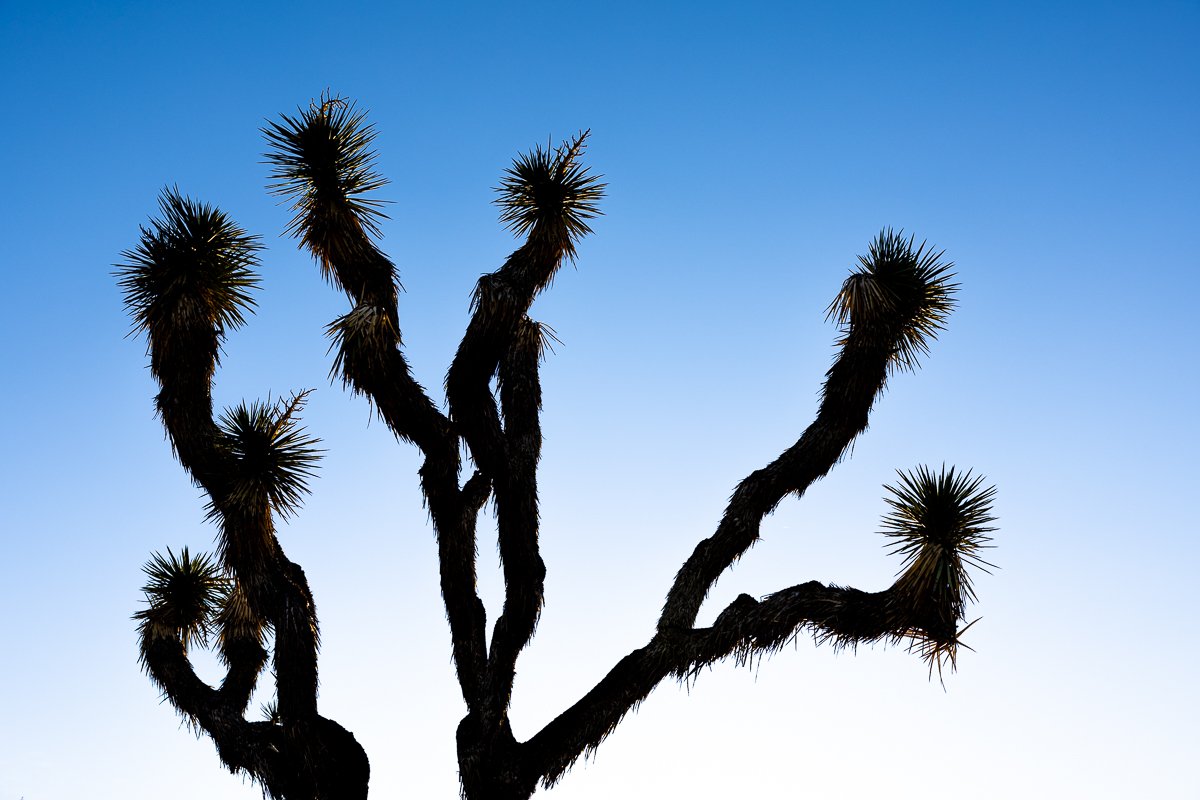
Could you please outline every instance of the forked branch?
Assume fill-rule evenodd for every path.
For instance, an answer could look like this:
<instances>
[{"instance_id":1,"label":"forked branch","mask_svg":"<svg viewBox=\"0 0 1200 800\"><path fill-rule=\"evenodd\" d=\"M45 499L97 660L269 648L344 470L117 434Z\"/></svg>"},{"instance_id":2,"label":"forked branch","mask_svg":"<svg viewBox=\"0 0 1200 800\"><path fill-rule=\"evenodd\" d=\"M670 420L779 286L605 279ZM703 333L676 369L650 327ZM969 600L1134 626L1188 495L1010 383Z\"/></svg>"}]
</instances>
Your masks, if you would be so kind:
<instances>
[{"instance_id":1,"label":"forked branch","mask_svg":"<svg viewBox=\"0 0 1200 800\"><path fill-rule=\"evenodd\" d=\"M940 673L946 663L953 668L963 628L965 602L974 597L967 566L985 569L990 566L978 553L988 546L994 488L982 488L982 479L945 470L937 475L923 467L910 474L900 473L901 489L886 488L893 494L892 511L883 521L884 532L897 539L896 552L906 553L903 571L888 590L874 593L812 581L785 589L758 600L743 594L730 603L707 629L660 629L648 644L624 657L597 686L528 741L525 757L546 786L552 786L579 757L596 748L628 712L634 709L664 678L693 678L703 669L730 655L742 663L774 652L804 632L820 643L851 647L882 640L894 643L905 641Z\"/></svg>"}]
</instances>

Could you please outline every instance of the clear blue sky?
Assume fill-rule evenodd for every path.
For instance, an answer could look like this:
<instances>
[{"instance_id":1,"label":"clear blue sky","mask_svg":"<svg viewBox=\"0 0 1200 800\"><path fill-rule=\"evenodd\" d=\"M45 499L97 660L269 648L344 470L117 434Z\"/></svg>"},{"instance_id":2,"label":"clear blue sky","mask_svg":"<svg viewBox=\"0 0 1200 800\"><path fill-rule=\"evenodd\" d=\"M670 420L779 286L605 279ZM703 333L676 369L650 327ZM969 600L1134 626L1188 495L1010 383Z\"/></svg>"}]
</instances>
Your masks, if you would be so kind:
<instances>
[{"instance_id":1,"label":"clear blue sky","mask_svg":"<svg viewBox=\"0 0 1200 800\"><path fill-rule=\"evenodd\" d=\"M436 585L433 540L416 489L416 456L329 379L323 326L345 307L282 232L289 214L266 195L260 124L331 87L372 110L389 208L384 245L402 271L404 336L419 378L436 390L465 323L472 283L514 249L489 203L500 173L517 151L591 127L590 162L609 182L604 218L534 311L564 341L545 367L544 553L549 569L546 612L518 675L513 712L517 736L527 737L648 637L671 576L698 540L711 532L734 483L793 442L810 419L835 332L822 315L856 256L882 226L900 227L945 249L962 282L961 306L921 372L894 380L849 461L770 519L764 540L719 583L706 615L742 591L758 596L808 579L882 589L898 567L875 532L892 470L924 463L974 467L998 486L997 574L978 580L980 621L945 691L901 648L834 653L802 641L753 670L723 664L686 688L666 684L550 796L571 800L614 797L1197 797L1198 526L1196 520L1200 154L1200 7L1194 2L730 3L312 3L11 2L0 12L0 62L7 92L0 131L5 389L0 395L0 520L0 800L256 798L259 790L221 771L210 742L191 738L137 667L134 625L143 563L153 549L211 546L202 500L178 467L151 412L154 389L110 272L167 185L221 207L267 242L259 314L229 341L216 389L220 403L316 387L305 422L329 449L312 499L282 534L285 549L308 570L323 621L322 710L355 732L373 760L373 797L455 797L453 730L462 714ZM484 542L481 567L491 608L500 598L494 549Z\"/></svg>"}]
</instances>

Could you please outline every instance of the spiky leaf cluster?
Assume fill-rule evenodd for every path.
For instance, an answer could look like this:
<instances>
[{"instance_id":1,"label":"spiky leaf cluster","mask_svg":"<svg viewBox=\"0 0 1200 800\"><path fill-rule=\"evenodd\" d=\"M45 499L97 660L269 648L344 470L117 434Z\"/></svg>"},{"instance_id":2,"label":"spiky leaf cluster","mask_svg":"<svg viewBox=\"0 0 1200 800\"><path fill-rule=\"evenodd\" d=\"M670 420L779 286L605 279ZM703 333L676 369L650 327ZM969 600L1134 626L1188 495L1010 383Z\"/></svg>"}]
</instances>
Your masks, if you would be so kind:
<instances>
[{"instance_id":1,"label":"spiky leaf cluster","mask_svg":"<svg viewBox=\"0 0 1200 800\"><path fill-rule=\"evenodd\" d=\"M828 310L828 315L845 329L844 343L852 333L864 340L890 349L890 367L905 370L915 369L921 356L928 354L929 343L945 328L945 322L955 306L954 295L959 285L951 283L953 263L942 262L943 252L927 248L925 241L916 246L914 237L904 238L901 232L886 229L870 244L867 256L859 256L859 268L848 277Z\"/></svg>"},{"instance_id":2,"label":"spiky leaf cluster","mask_svg":"<svg viewBox=\"0 0 1200 800\"><path fill-rule=\"evenodd\" d=\"M279 711L277 699L274 698L267 703L260 705L260 711L263 717L263 720L272 724L282 724L283 719Z\"/></svg>"},{"instance_id":3,"label":"spiky leaf cluster","mask_svg":"<svg viewBox=\"0 0 1200 800\"><path fill-rule=\"evenodd\" d=\"M324 276L336 285L339 281L332 268L332 261L354 257L362 235L379 236L378 220L387 217L379 210L383 202L363 196L388 182L373 169L375 154L371 147L375 134L374 126L366 122L366 113L338 96L325 96L294 116L283 114L279 122L269 121L262 131L271 148L265 156L273 168L269 189L273 194L291 199L295 215L286 230L319 258Z\"/></svg>"},{"instance_id":4,"label":"spiky leaf cluster","mask_svg":"<svg viewBox=\"0 0 1200 800\"><path fill-rule=\"evenodd\" d=\"M285 516L296 509L308 491L307 480L315 474L315 467L321 452L316 446L318 439L308 436L297 423L297 415L307 396L307 392L301 392L284 401L243 403L222 413L218 421L224 445L236 464L228 500L230 506L248 513L254 513L269 506Z\"/></svg>"},{"instance_id":5,"label":"spiky leaf cluster","mask_svg":"<svg viewBox=\"0 0 1200 800\"><path fill-rule=\"evenodd\" d=\"M981 557L981 551L990 547L993 517L991 511L996 488L983 486L983 477L944 468L936 474L926 466L920 466L911 472L898 471L899 486L884 486L890 496L885 500L892 509L882 520L882 533L893 540L890 551L903 557L902 569L895 588L898 601L920 616L928 616L924 637L917 646L928 659L948 655L953 661L953 648L958 642L958 623L964 619L965 604L976 599L968 566L987 571L992 565Z\"/></svg>"},{"instance_id":6,"label":"spiky leaf cluster","mask_svg":"<svg viewBox=\"0 0 1200 800\"><path fill-rule=\"evenodd\" d=\"M535 230L550 237L569 257L574 257L576 240L592 231L586 221L601 214L597 203L603 196L605 185L599 181L601 176L592 175L579 159L585 147L589 131L585 131L556 148L536 146L534 150L518 157L505 172L497 191L499 197L494 201L501 209L500 220L517 235L524 236Z\"/></svg>"},{"instance_id":7,"label":"spiky leaf cluster","mask_svg":"<svg viewBox=\"0 0 1200 800\"><path fill-rule=\"evenodd\" d=\"M157 349L167 358L175 356L173 345L195 333L215 332L218 336L245 323L244 313L256 305L250 294L260 280L254 271L258 262L257 253L261 248L257 237L246 233L222 212L209 205L192 201L175 188L164 189L158 200L162 216L141 229L141 242L132 250L124 251L116 272L126 307L134 320L135 330L148 332Z\"/></svg>"},{"instance_id":8,"label":"spiky leaf cluster","mask_svg":"<svg viewBox=\"0 0 1200 800\"><path fill-rule=\"evenodd\" d=\"M185 650L194 641L205 647L217 617L224 605L228 589L228 581L212 557L203 553L193 556L185 546L177 557L168 547L166 556L156 552L143 568L148 580L142 588L148 606L134 615L141 622L142 641L157 637L178 637Z\"/></svg>"}]
</instances>

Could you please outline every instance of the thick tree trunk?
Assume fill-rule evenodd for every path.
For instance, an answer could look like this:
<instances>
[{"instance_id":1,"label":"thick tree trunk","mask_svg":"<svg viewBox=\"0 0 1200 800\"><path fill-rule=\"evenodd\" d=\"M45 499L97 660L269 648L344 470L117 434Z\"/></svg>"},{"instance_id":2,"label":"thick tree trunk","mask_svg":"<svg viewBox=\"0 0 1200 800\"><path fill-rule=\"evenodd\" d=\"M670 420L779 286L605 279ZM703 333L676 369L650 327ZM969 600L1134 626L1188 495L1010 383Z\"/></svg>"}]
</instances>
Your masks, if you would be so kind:
<instances>
[{"instance_id":1,"label":"thick tree trunk","mask_svg":"<svg viewBox=\"0 0 1200 800\"><path fill-rule=\"evenodd\" d=\"M319 738L323 759L321 765L314 771L320 793L319 800L367 800L370 771L369 760L364 750L351 733L336 722L322 717L318 724L321 730Z\"/></svg>"},{"instance_id":2,"label":"thick tree trunk","mask_svg":"<svg viewBox=\"0 0 1200 800\"><path fill-rule=\"evenodd\" d=\"M351 733L334 721L318 716L314 721L285 725L267 722L235 723L228 731L216 731L213 737L223 762L233 771L243 770L263 786L264 796L284 800L367 800L370 768L366 753Z\"/></svg>"},{"instance_id":3,"label":"thick tree trunk","mask_svg":"<svg viewBox=\"0 0 1200 800\"><path fill-rule=\"evenodd\" d=\"M507 719L501 720L498 725L483 727L475 714L470 714L460 722L457 733L460 781L463 797L467 800L528 800L536 789L538 777L523 761L520 747L511 733Z\"/></svg>"}]
</instances>

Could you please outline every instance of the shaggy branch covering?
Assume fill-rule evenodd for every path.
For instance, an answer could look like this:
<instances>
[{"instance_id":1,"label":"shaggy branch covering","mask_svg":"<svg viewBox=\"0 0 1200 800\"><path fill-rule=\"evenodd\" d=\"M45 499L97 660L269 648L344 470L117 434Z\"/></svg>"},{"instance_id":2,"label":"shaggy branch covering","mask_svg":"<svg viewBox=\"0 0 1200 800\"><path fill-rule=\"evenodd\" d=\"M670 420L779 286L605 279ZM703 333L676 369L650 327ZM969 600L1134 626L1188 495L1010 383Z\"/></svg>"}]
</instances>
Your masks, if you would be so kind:
<instances>
[{"instance_id":1,"label":"shaggy branch covering","mask_svg":"<svg viewBox=\"0 0 1200 800\"><path fill-rule=\"evenodd\" d=\"M445 414L413 376L402 346L397 268L377 246L383 203L372 194L387 183L374 169L374 128L351 102L330 94L265 126L272 192L290 202L294 215L288 229L350 305L327 329L333 355L332 375L368 401L395 436L421 450L420 483L434 527L453 660L467 711L456 732L462 792L468 800L528 798L539 785L552 786L665 679L689 680L720 659L751 662L804 635L840 648L878 641L907 644L934 668L955 667L968 603L976 599L969 570L990 568L979 552L988 547L994 490L970 472L919 466L885 489L889 510L880 528L904 563L892 587L873 593L811 580L759 598L741 594L707 627L695 627L698 614L716 581L758 540L764 518L788 495L800 496L845 456L895 371L915 371L954 309L957 285L941 252L889 228L875 238L827 309L839 329L836 356L824 379L816 419L777 458L738 483L713 534L699 543L673 579L650 642L621 659L597 685L530 739L519 743L510 729L509 708L519 655L532 640L542 608L546 568L540 553L538 470L542 447L540 370L552 331L529 316L534 302L590 231L606 187L583 163L589 132L520 155L502 175L496 198L501 222L523 241L499 268L477 280L468 325L445 377ZM273 798L366 797L367 759L348 731L316 714L318 619L303 571L283 555L272 520L295 513L320 453L296 423L305 393L277 402L244 404L213 418L210 386L225 332L243 324L255 285L258 242L217 211L168 190L162 198L163 219L153 220L118 271L136 327L150 338L151 371L162 387L156 403L178 459L210 497L209 514L220 526L218 558L166 551L147 564L146 608L139 613L142 665L188 722L212 736L227 767L253 775ZM477 518L492 499L505 587L504 603L488 637L484 607L476 589ZM269 656L265 638L272 633L278 699L268 721L248 722L243 714ZM215 643L229 672L219 688L204 685L190 668L188 647ZM463 453L475 467L464 475Z\"/></svg>"},{"instance_id":2,"label":"shaggy branch covering","mask_svg":"<svg viewBox=\"0 0 1200 800\"><path fill-rule=\"evenodd\" d=\"M117 272L135 328L148 334L152 374L161 387L155 403L178 460L209 497L208 516L217 523L219 560L188 553L155 555L147 565L146 608L138 613L141 663L146 671L188 723L212 736L222 761L232 771L244 771L274 798L366 798L369 769L367 757L349 732L317 713L318 624L313 598L302 569L285 555L275 534L274 516L291 514L301 501L319 455L315 441L296 425L306 395L302 392L280 402L241 404L214 419L210 387L226 330L240 326L253 303L248 293L256 284L257 242L219 211L167 189L160 199L162 216L143 229L139 246L125 253ZM268 657L262 638L265 628L272 630L277 713L274 721L248 722L244 712ZM219 690L208 686L196 676L186 655L191 643L206 645L214 632L228 672Z\"/></svg>"}]
</instances>

